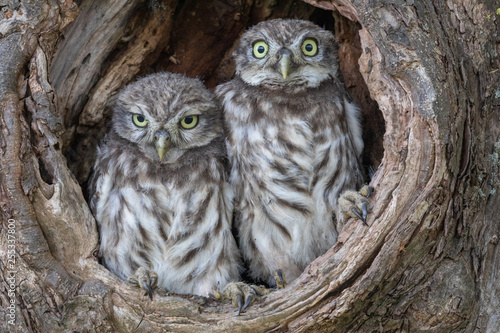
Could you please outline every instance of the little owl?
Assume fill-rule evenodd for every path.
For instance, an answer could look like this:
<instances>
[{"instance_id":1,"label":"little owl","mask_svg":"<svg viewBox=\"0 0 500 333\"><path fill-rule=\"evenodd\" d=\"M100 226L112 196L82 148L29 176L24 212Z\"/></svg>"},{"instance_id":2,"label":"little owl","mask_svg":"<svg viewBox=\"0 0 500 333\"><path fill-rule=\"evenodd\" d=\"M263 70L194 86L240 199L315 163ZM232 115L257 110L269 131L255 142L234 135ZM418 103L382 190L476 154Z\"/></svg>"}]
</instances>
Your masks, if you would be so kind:
<instances>
[{"instance_id":1,"label":"little owl","mask_svg":"<svg viewBox=\"0 0 500 333\"><path fill-rule=\"evenodd\" d=\"M224 125L226 130L231 183L235 192L235 227L238 233L239 246L251 277L274 286L276 273L281 269L288 281L297 278L308 264L334 245L345 218L357 216L365 221L367 213L367 198L354 190L364 182L359 158L363 148L358 109L350 100L338 75L337 49L333 34L307 21L276 19L260 23L245 32L233 54L236 65L236 74L233 80L217 87L216 93L224 109ZM368 195L366 187L363 194Z\"/></svg>"},{"instance_id":2,"label":"little owl","mask_svg":"<svg viewBox=\"0 0 500 333\"><path fill-rule=\"evenodd\" d=\"M238 280L239 251L231 232L232 206L232 190L226 182L226 150L224 142L222 114L212 95L199 80L171 73L161 73L145 77L123 89L119 94L114 107L110 131L99 146L90 188L91 207L100 228L100 255L105 266L121 278L145 289L150 296L156 284L172 292L194 294L206 296L215 288L222 288L229 282Z\"/></svg>"}]
</instances>

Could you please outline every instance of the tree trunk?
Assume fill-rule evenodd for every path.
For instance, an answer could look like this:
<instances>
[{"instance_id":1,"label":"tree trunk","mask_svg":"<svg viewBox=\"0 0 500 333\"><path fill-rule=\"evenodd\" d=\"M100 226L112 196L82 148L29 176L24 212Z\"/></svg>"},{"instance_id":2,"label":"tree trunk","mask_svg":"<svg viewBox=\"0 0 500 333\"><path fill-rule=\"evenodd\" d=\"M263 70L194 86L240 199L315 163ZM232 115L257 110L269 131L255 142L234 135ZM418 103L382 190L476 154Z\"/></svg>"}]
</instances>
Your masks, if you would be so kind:
<instances>
[{"instance_id":1,"label":"tree trunk","mask_svg":"<svg viewBox=\"0 0 500 333\"><path fill-rule=\"evenodd\" d=\"M495 0L395 0L391 1L343 0L273 1L79 0L0 0L0 187L2 228L0 254L2 331L37 332L265 331L364 332L496 332L500 326L500 124L500 37L500 10ZM341 70L348 89L363 109L365 149L364 162L377 170L370 182L376 190L370 201L369 227L353 219L339 237L339 242L286 288L262 298L238 317L231 305L189 295L156 295L152 301L105 269L97 262L98 235L96 224L85 199L87 178L94 160L95 147L105 133L110 104L118 90L139 75L165 69L203 78L210 88L234 75L231 52L240 34L250 25L276 16L308 19L334 30L340 45Z\"/></svg>"}]
</instances>

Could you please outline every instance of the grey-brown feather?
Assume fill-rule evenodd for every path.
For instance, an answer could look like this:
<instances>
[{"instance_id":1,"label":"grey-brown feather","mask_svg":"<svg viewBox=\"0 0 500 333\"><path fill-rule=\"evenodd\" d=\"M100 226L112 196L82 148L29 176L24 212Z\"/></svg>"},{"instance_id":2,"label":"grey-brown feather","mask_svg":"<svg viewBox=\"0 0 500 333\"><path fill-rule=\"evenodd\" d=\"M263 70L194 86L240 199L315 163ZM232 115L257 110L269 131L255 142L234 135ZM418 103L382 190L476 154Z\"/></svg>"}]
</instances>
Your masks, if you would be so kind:
<instances>
[{"instance_id":1,"label":"grey-brown feather","mask_svg":"<svg viewBox=\"0 0 500 333\"><path fill-rule=\"evenodd\" d=\"M215 102L213 94L206 89L200 81L169 73L160 73L143 78L125 88L118 96L114 110L111 129L99 147L93 175L90 185L91 207L99 226L100 236L100 254L106 267L124 279L132 276L137 268L143 267L158 273L158 284L173 292L198 294L205 296L214 288L223 286L238 279L239 253L231 231L232 205L232 191L227 182L226 158L221 111ZM154 132L160 129L168 129L173 143L162 162L159 157L153 142ZM198 125L194 129L185 130L179 127L179 119L186 113L199 115ZM145 128L138 128L132 121L133 113L141 113L149 122Z\"/></svg>"},{"instance_id":2,"label":"grey-brown feather","mask_svg":"<svg viewBox=\"0 0 500 333\"><path fill-rule=\"evenodd\" d=\"M238 231L239 246L252 277L274 285L274 270L282 269L288 282L295 279L310 262L330 248L336 241L339 230L338 198L345 190L357 188L363 181L360 163L360 156L363 146L357 108L351 103L337 74L338 65L333 34L307 21L279 19L260 23L245 33L235 51L236 77L231 81L217 87L216 92L224 110L224 122L227 134L228 156L231 164L230 181L235 191L235 226ZM286 80L277 69L278 51L287 47L292 53L293 64ZM306 56L296 49L306 37L318 40L318 53L313 57ZM262 39L270 46L267 56L260 60L252 55L252 45Z\"/></svg>"}]
</instances>

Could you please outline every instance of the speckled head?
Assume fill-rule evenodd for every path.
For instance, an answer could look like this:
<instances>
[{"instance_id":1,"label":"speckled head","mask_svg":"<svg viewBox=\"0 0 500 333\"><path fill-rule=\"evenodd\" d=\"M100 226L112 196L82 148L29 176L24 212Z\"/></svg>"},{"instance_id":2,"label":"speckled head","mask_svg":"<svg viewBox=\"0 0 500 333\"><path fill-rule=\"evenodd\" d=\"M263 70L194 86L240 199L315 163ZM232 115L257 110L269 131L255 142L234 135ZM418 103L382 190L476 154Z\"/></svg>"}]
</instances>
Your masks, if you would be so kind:
<instances>
[{"instance_id":1,"label":"speckled head","mask_svg":"<svg viewBox=\"0 0 500 333\"><path fill-rule=\"evenodd\" d=\"M281 89L285 87L298 88L312 88L317 87L324 81L332 77L336 77L338 68L337 47L333 34L308 21L287 19L275 19L257 24L244 33L233 55L236 63L236 75L248 84L254 86L263 86L273 89Z\"/></svg>"}]
</instances>

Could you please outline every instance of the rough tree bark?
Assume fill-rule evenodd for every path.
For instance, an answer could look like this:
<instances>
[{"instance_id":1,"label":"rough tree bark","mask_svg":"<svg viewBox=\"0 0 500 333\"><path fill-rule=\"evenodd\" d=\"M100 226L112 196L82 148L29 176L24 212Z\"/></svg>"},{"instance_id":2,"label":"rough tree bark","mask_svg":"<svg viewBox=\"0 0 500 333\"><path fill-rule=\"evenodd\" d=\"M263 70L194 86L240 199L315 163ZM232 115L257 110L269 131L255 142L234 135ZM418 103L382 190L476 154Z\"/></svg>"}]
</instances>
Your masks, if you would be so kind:
<instances>
[{"instance_id":1,"label":"rough tree bark","mask_svg":"<svg viewBox=\"0 0 500 333\"><path fill-rule=\"evenodd\" d=\"M0 0L0 190L2 225L0 257L2 331L37 332L194 331L455 332L496 332L500 326L500 192L500 70L500 10L495 0L391 0L379 1L357 0L306 1L325 10L321 11L299 1L185 1L67 0ZM371 183L376 190L367 227L355 220L347 226L334 247L311 264L300 277L283 290L271 293L238 317L230 305L198 297L182 295L158 295L152 302L99 265L96 256L98 241L96 225L83 195L96 144L106 130L108 106L117 90L137 76L163 69L202 77L210 88L233 75L230 53L241 31L251 24L273 17L300 17L336 27L344 78L352 93L365 110L366 163L377 167Z\"/></svg>"}]
</instances>

